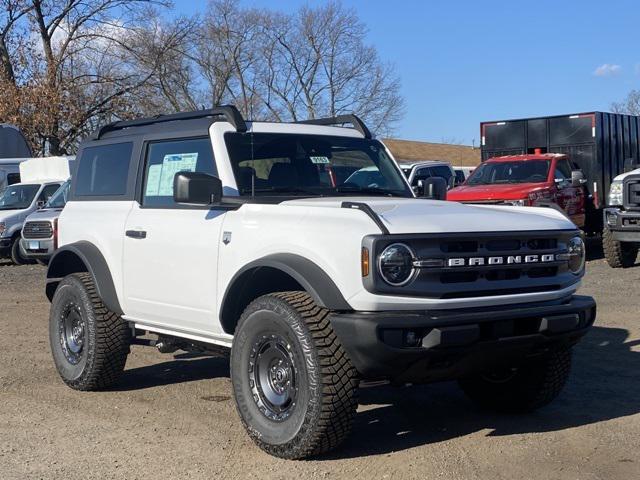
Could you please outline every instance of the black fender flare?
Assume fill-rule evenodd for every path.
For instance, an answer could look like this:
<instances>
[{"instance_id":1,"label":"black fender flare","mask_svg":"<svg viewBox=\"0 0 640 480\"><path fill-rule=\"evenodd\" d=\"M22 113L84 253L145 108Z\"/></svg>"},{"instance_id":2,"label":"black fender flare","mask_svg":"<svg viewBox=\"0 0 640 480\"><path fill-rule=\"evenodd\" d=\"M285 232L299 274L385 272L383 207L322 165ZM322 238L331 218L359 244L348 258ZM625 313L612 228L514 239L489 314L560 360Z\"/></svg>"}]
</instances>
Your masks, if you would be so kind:
<instances>
[{"instance_id":1,"label":"black fender flare","mask_svg":"<svg viewBox=\"0 0 640 480\"><path fill-rule=\"evenodd\" d=\"M308 259L299 255L287 253L280 253L266 256L248 263L236 272L228 284L220 305L221 319L225 324L226 312L233 310L231 306L234 301L233 294L237 291L236 287L242 287L242 283L249 273L261 268L271 268L286 274L295 280L314 300L320 306L335 311L352 311L353 309L346 300L333 280L320 266Z\"/></svg>"},{"instance_id":2,"label":"black fender flare","mask_svg":"<svg viewBox=\"0 0 640 480\"><path fill-rule=\"evenodd\" d=\"M86 271L92 275L96 287L97 293L107 308L118 315L123 314L117 295L111 272L103 255L95 245L87 241L80 241L59 247L50 259L47 271L46 290L47 297L51 301L58 285L63 278L70 274Z\"/></svg>"}]
</instances>

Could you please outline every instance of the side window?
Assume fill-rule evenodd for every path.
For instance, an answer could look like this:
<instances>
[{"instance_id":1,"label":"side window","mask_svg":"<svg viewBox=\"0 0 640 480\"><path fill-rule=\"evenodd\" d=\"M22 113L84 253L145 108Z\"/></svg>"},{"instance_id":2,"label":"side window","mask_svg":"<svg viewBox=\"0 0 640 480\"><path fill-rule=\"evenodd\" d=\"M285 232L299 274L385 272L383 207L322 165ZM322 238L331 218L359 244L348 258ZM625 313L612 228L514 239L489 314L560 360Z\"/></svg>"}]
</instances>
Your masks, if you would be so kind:
<instances>
[{"instance_id":1,"label":"side window","mask_svg":"<svg viewBox=\"0 0 640 480\"><path fill-rule=\"evenodd\" d=\"M116 144L111 144L85 148L82 152L76 176L76 186L75 195L80 196L117 196L126 194L129 168L133 146L131 142Z\"/></svg>"},{"instance_id":2,"label":"side window","mask_svg":"<svg viewBox=\"0 0 640 480\"><path fill-rule=\"evenodd\" d=\"M417 186L419 181L424 180L431 177L433 175L428 167L424 167L417 170L412 182L412 186Z\"/></svg>"},{"instance_id":3,"label":"side window","mask_svg":"<svg viewBox=\"0 0 640 480\"><path fill-rule=\"evenodd\" d=\"M560 180L562 184L566 184L571 178L571 170L572 172L571 166L566 158L565 160L560 160L557 162L554 175L556 180Z\"/></svg>"},{"instance_id":4,"label":"side window","mask_svg":"<svg viewBox=\"0 0 640 480\"><path fill-rule=\"evenodd\" d=\"M46 203L51 197L59 188L61 184L52 184L44 187L39 197L38 198L38 202L42 202Z\"/></svg>"},{"instance_id":5,"label":"side window","mask_svg":"<svg viewBox=\"0 0 640 480\"><path fill-rule=\"evenodd\" d=\"M145 173L142 202L143 206L162 208L176 206L173 197L173 185L175 174L179 172L200 172L217 175L210 139L206 138L187 139L153 142L148 144L145 165Z\"/></svg>"},{"instance_id":6,"label":"side window","mask_svg":"<svg viewBox=\"0 0 640 480\"><path fill-rule=\"evenodd\" d=\"M18 173L11 173L7 174L7 185L12 185L18 183L20 183L20 174Z\"/></svg>"}]
</instances>

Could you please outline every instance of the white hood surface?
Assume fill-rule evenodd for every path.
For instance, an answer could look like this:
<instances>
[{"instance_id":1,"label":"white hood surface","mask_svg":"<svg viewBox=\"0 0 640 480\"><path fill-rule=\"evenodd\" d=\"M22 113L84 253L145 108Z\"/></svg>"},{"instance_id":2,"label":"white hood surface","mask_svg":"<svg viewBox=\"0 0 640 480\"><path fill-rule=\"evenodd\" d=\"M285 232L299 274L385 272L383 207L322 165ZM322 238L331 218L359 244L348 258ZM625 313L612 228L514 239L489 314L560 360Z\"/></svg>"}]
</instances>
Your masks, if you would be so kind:
<instances>
[{"instance_id":1,"label":"white hood surface","mask_svg":"<svg viewBox=\"0 0 640 480\"><path fill-rule=\"evenodd\" d=\"M632 175L636 175L640 174L640 168L633 170L619 175L614 178L614 181L624 181L625 178Z\"/></svg>"},{"instance_id":2,"label":"white hood surface","mask_svg":"<svg viewBox=\"0 0 640 480\"><path fill-rule=\"evenodd\" d=\"M334 208L340 208L343 202L360 202L368 204L381 218L392 234L483 232L559 230L577 229L575 225L561 213L551 208L501 206L467 205L454 202L404 198L359 197L323 197L284 201L281 205Z\"/></svg>"}]
</instances>

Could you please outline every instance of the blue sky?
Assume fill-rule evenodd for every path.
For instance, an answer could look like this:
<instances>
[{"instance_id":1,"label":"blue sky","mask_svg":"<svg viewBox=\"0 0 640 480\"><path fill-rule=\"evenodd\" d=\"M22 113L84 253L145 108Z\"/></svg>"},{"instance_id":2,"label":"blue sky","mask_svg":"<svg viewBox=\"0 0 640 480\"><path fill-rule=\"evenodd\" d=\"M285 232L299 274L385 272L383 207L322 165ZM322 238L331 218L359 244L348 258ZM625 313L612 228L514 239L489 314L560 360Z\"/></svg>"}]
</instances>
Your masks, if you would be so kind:
<instances>
[{"instance_id":1,"label":"blue sky","mask_svg":"<svg viewBox=\"0 0 640 480\"><path fill-rule=\"evenodd\" d=\"M342 0L345 6L354 8L369 30L368 41L377 47L382 59L393 63L402 81L402 91L406 104L406 116L397 126L395 136L400 138L430 141L454 140L479 145L479 121L608 109L612 101L621 100L629 90L640 87L640 3L636 0L558 0L500 1L482 0L436 1ZM242 5L291 11L302 5L320 3L294 0L245 0ZM206 8L206 0L175 0L176 11L189 13Z\"/></svg>"}]
</instances>

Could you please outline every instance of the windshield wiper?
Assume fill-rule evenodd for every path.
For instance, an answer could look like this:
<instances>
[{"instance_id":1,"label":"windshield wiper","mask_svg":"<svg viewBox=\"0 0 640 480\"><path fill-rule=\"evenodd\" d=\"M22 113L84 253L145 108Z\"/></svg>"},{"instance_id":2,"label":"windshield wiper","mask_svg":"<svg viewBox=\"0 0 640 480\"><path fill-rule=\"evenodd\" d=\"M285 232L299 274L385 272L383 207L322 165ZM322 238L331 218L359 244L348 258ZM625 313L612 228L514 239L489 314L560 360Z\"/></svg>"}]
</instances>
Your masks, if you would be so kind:
<instances>
[{"instance_id":1,"label":"windshield wiper","mask_svg":"<svg viewBox=\"0 0 640 480\"><path fill-rule=\"evenodd\" d=\"M335 190L339 193L362 193L372 195L377 195L399 197L406 197L402 193L395 191L386 190L378 188L370 187L362 187L338 186Z\"/></svg>"}]
</instances>

